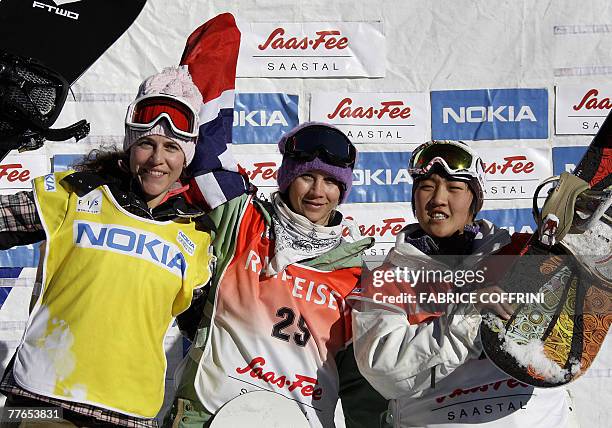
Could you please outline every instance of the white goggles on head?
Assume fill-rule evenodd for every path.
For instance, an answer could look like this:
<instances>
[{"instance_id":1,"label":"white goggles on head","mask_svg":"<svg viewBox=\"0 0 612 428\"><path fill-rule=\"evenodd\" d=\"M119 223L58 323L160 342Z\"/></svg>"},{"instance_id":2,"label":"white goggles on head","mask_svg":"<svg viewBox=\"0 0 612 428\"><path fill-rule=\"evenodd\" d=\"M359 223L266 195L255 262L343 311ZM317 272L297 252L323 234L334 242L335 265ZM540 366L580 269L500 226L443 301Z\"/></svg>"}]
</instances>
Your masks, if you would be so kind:
<instances>
[{"instance_id":1,"label":"white goggles on head","mask_svg":"<svg viewBox=\"0 0 612 428\"><path fill-rule=\"evenodd\" d=\"M476 178L479 182L483 190L485 187L485 166L482 160L477 153L464 143L452 141L430 141L420 146L413 151L410 161L408 171L413 179L429 174L434 165L439 165L444 169L447 174L455 179L465 181Z\"/></svg>"}]
</instances>

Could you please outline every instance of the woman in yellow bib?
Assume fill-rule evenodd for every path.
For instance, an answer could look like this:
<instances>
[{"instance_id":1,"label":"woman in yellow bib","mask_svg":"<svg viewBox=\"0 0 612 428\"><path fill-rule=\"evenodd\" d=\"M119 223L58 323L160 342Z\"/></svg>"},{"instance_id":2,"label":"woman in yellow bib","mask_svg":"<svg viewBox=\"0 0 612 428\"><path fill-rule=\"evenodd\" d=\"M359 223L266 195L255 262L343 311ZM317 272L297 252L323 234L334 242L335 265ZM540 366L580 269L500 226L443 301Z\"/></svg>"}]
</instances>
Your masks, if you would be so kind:
<instances>
[{"instance_id":1,"label":"woman in yellow bib","mask_svg":"<svg viewBox=\"0 0 612 428\"><path fill-rule=\"evenodd\" d=\"M145 80L126 115L126 132L123 151L95 152L74 171L52 174L34 179L34 191L0 197L0 248L46 240L41 293L32 311L21 343L2 381L1 390L8 396L7 407L61 407L65 426L155 426L155 418L163 401L166 364L163 343L164 336L173 319L190 305L193 295L210 279L210 236L203 212L187 203L182 195L188 186L181 186L178 180L187 165L192 161L199 131L198 118L202 98L186 67L168 69Z\"/></svg>"}]
</instances>

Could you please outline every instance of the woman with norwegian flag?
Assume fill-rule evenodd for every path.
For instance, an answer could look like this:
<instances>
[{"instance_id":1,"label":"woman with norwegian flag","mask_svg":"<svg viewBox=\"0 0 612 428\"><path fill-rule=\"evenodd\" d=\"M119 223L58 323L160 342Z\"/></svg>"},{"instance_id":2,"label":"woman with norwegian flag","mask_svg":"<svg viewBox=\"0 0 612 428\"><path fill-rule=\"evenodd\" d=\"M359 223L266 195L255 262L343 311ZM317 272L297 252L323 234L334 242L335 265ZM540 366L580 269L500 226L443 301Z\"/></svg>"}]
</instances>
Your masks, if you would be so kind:
<instances>
[{"instance_id":1,"label":"woman with norwegian flag","mask_svg":"<svg viewBox=\"0 0 612 428\"><path fill-rule=\"evenodd\" d=\"M336 208L348 196L357 150L347 137L335 127L321 123L305 123L285 134L278 144L284 158L278 172L279 192L273 195L271 202L261 200L245 190L244 182L228 151L231 135L234 78L240 34L230 14L223 14L206 23L191 35L181 63L188 64L195 82L204 95L199 139L191 169L193 198L213 210L208 213L215 230L213 245L217 259L215 272L207 297L178 318L179 326L193 339L193 343L177 374L178 388L174 405L165 422L173 427L230 426L291 426L332 427L339 395L342 399L347 427L378 426L380 414L386 409L386 401L359 375L350 345L350 310L343 300L358 282L361 271L361 253L373 244L373 238L361 238L355 226L348 237L343 237L343 228L348 225Z\"/></svg>"},{"instance_id":2,"label":"woman with norwegian flag","mask_svg":"<svg viewBox=\"0 0 612 428\"><path fill-rule=\"evenodd\" d=\"M2 248L45 240L41 290L27 323L23 338L1 382L0 389L7 396L6 407L31 409L22 416L21 426L29 426L28 418L47 419L50 426L121 426L156 427L155 418L163 403L166 362L163 344L166 332L173 319L191 304L192 298L210 279L212 262L210 229L203 211L187 203L179 179L193 158L199 126L198 112L202 98L186 67L166 69L146 79L126 114L123 150L94 152L73 171L59 172L36 178L33 182L34 191L0 197L0 244ZM10 422L14 425L20 420L18 413ZM35 426L45 425L39 419Z\"/></svg>"}]
</instances>

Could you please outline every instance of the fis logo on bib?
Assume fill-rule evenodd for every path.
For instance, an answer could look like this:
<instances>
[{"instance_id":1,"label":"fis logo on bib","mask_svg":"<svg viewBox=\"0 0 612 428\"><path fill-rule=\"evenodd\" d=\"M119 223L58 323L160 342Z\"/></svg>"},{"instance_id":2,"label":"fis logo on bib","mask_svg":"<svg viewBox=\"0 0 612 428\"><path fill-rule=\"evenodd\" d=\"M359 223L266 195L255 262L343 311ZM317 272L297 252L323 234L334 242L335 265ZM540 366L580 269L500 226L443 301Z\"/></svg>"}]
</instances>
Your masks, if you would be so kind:
<instances>
[{"instance_id":1,"label":"fis logo on bib","mask_svg":"<svg viewBox=\"0 0 612 428\"><path fill-rule=\"evenodd\" d=\"M548 94L546 89L484 89L476 90L431 91L432 139L473 140L526 139L548 139Z\"/></svg>"},{"instance_id":2,"label":"fis logo on bib","mask_svg":"<svg viewBox=\"0 0 612 428\"><path fill-rule=\"evenodd\" d=\"M93 214L99 214L101 211L102 203L102 199L103 199L101 190L96 189L92 191L86 195L77 199L77 204L76 211L81 212Z\"/></svg>"},{"instance_id":3,"label":"fis logo on bib","mask_svg":"<svg viewBox=\"0 0 612 428\"><path fill-rule=\"evenodd\" d=\"M84 221L75 221L73 229L74 242L76 247L94 249L112 252L141 259L163 268L175 275L184 278L188 266L184 257L177 246L150 232L121 225L106 224Z\"/></svg>"}]
</instances>

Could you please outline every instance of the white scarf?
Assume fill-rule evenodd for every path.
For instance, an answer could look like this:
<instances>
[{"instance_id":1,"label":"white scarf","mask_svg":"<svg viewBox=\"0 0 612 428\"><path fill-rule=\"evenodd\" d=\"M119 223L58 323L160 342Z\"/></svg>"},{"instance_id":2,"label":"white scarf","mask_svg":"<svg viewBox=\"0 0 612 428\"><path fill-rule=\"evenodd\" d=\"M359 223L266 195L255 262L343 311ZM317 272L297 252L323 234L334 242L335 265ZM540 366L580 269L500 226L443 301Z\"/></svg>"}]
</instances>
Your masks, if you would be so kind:
<instances>
[{"instance_id":1,"label":"white scarf","mask_svg":"<svg viewBox=\"0 0 612 428\"><path fill-rule=\"evenodd\" d=\"M284 202L278 192L272 195L272 201L274 212L272 219L272 224L275 237L275 255L270 261L266 270L267 275L271 276L281 272L288 266L303 260L317 257L337 247L342 241L342 233L343 227L348 227L351 234L350 241L354 239L355 228L344 221L336 226L324 226L315 224L303 216L292 211Z\"/></svg>"}]
</instances>

